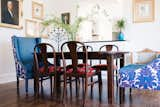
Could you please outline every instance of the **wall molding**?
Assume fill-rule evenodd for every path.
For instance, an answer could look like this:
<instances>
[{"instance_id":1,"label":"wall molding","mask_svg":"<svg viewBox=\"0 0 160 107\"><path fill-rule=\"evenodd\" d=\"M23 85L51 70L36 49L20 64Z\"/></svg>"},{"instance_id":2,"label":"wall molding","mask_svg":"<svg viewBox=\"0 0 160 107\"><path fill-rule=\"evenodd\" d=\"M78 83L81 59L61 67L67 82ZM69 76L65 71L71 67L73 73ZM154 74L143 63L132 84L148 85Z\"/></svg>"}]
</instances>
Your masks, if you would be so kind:
<instances>
[{"instance_id":1,"label":"wall molding","mask_svg":"<svg viewBox=\"0 0 160 107\"><path fill-rule=\"evenodd\" d=\"M5 73L1 75L0 76L0 84L3 84L16 81L16 73L14 72L12 73Z\"/></svg>"}]
</instances>

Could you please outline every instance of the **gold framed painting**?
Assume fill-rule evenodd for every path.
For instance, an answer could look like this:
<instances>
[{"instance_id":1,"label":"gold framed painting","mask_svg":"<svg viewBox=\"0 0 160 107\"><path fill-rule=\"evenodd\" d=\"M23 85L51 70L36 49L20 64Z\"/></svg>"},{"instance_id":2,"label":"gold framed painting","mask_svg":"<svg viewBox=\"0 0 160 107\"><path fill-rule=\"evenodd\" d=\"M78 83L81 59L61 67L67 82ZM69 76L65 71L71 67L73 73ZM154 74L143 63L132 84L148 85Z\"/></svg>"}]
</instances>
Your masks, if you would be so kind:
<instances>
[{"instance_id":1,"label":"gold framed painting","mask_svg":"<svg viewBox=\"0 0 160 107\"><path fill-rule=\"evenodd\" d=\"M0 26L5 27L19 29L23 28L22 27L22 2L24 1L20 0L0 0Z\"/></svg>"},{"instance_id":2,"label":"gold framed painting","mask_svg":"<svg viewBox=\"0 0 160 107\"><path fill-rule=\"evenodd\" d=\"M42 20L44 16L44 8L43 4L36 2L32 1L32 18L33 18L37 19Z\"/></svg>"},{"instance_id":3,"label":"gold framed painting","mask_svg":"<svg viewBox=\"0 0 160 107\"><path fill-rule=\"evenodd\" d=\"M37 28L38 30L38 25L37 21L32 20L28 19L26 19L25 22L25 32L26 36L33 37L38 37Z\"/></svg>"},{"instance_id":4,"label":"gold framed painting","mask_svg":"<svg viewBox=\"0 0 160 107\"><path fill-rule=\"evenodd\" d=\"M62 22L65 24L70 24L70 13L62 13L61 16Z\"/></svg>"},{"instance_id":5,"label":"gold framed painting","mask_svg":"<svg viewBox=\"0 0 160 107\"><path fill-rule=\"evenodd\" d=\"M154 14L155 10L155 1L153 0L133 0L133 22L135 23L146 22L150 22L154 21L154 17L155 13Z\"/></svg>"}]
</instances>

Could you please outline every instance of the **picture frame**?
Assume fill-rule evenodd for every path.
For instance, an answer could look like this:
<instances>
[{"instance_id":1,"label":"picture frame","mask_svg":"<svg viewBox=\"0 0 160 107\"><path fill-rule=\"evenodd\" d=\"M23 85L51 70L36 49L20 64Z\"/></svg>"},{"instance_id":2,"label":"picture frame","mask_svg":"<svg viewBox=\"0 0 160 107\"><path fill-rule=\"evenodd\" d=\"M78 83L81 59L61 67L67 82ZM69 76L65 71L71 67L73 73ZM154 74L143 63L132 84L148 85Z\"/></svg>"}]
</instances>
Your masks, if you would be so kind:
<instances>
[{"instance_id":1,"label":"picture frame","mask_svg":"<svg viewBox=\"0 0 160 107\"><path fill-rule=\"evenodd\" d=\"M155 17L155 0L133 0L133 21L134 23L149 22L153 22Z\"/></svg>"},{"instance_id":2,"label":"picture frame","mask_svg":"<svg viewBox=\"0 0 160 107\"><path fill-rule=\"evenodd\" d=\"M65 24L70 24L70 13L68 12L66 13L62 13L61 16L62 22Z\"/></svg>"},{"instance_id":3,"label":"picture frame","mask_svg":"<svg viewBox=\"0 0 160 107\"><path fill-rule=\"evenodd\" d=\"M38 22L34 20L28 19L26 19L25 22L25 32L26 36L31 37L38 37L39 36L37 31L38 31L37 27L38 29Z\"/></svg>"},{"instance_id":4,"label":"picture frame","mask_svg":"<svg viewBox=\"0 0 160 107\"><path fill-rule=\"evenodd\" d=\"M37 3L39 2L32 1L32 18L40 20L43 20L44 16L44 5L41 3Z\"/></svg>"},{"instance_id":5,"label":"picture frame","mask_svg":"<svg viewBox=\"0 0 160 107\"><path fill-rule=\"evenodd\" d=\"M38 22L38 28L37 29L39 37L46 38L48 38L48 33L50 29L45 27L42 23L43 22Z\"/></svg>"},{"instance_id":6,"label":"picture frame","mask_svg":"<svg viewBox=\"0 0 160 107\"><path fill-rule=\"evenodd\" d=\"M22 29L22 16L23 18L22 10L23 0L0 0L0 25L1 27L5 27L17 29Z\"/></svg>"}]
</instances>

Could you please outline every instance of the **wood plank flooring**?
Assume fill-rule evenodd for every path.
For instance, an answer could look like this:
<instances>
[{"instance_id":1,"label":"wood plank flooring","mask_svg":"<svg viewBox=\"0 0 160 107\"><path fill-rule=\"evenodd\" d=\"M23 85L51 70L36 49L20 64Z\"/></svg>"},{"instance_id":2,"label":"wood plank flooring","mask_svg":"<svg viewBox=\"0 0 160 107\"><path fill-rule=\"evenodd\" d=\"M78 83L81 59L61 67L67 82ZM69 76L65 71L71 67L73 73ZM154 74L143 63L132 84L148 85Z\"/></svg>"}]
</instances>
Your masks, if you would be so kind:
<instances>
[{"instance_id":1,"label":"wood plank flooring","mask_svg":"<svg viewBox=\"0 0 160 107\"><path fill-rule=\"evenodd\" d=\"M39 99L38 99L34 97L33 86L33 84L31 80L30 82L29 91L29 95L27 96L25 95L24 82L25 81L20 81L20 93L19 98L17 95L16 82L9 83L0 85L0 107L82 107L82 98L81 96L77 99L76 100L75 91L73 87L72 97L72 101L69 93L69 87L68 90L68 97L66 103L67 104L62 104L61 100L53 98L50 97L50 92L49 81L45 81L43 84L43 95L42 93ZM119 105L118 98L118 93L116 93L115 99L116 100L116 104L112 105L108 105L107 97L107 93L106 80L103 80L103 85L102 92L101 101L99 101L99 95L98 86L95 86L93 90L93 97L91 98L90 94L90 90L89 93L85 107L160 107L160 91L148 91L134 89L132 92L131 96L129 96L129 92L127 89L125 96L125 100L123 105ZM60 98L60 96L57 97ZM115 91L116 92L116 88Z\"/></svg>"}]
</instances>

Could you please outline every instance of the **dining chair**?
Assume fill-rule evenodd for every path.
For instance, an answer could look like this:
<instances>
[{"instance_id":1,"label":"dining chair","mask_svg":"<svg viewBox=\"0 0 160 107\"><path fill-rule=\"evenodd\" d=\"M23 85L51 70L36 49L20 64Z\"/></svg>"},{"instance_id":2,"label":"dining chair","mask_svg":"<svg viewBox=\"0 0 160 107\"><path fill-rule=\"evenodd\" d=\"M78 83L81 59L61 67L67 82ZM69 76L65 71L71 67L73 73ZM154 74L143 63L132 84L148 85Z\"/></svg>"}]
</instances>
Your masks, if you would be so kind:
<instances>
[{"instance_id":1,"label":"dining chair","mask_svg":"<svg viewBox=\"0 0 160 107\"><path fill-rule=\"evenodd\" d=\"M22 37L12 36L12 42L13 52L15 63L16 72L17 82L17 91L19 95L19 78L21 78L25 80L25 87L26 95L28 95L28 83L29 79L33 79L33 58L34 46L39 43L41 43L41 38L30 38Z\"/></svg>"},{"instance_id":2,"label":"dining chair","mask_svg":"<svg viewBox=\"0 0 160 107\"><path fill-rule=\"evenodd\" d=\"M63 62L64 72L64 85L63 96L63 100L65 100L66 96L66 87L67 89L66 83L67 77L75 77L77 79L82 78L83 82L82 80L82 86L84 87L83 91L84 89L83 98L83 104L85 104L88 91L88 86L91 86L97 83L99 83L99 89L101 89L102 82L101 73L98 71L97 71L88 64L88 54L86 46L82 43L77 41L72 41L68 42L64 42L66 43L62 44L61 49ZM66 63L66 61L64 53L65 53L64 51L67 46L70 55L72 64L68 66ZM78 61L78 60L80 56L78 54L78 47L81 47L79 46L83 46L83 50L80 52L83 52L83 56L80 57L83 57L83 66L79 66ZM92 77L94 76L98 76L98 81L96 81L89 83L88 80L91 76Z\"/></svg>"},{"instance_id":3,"label":"dining chair","mask_svg":"<svg viewBox=\"0 0 160 107\"><path fill-rule=\"evenodd\" d=\"M78 47L78 51L81 51L85 49L86 46L88 53L89 52L93 52L93 47L89 45L85 45L85 46L82 46ZM91 85L91 95L92 97L93 89L93 85ZM92 66L92 60L89 60L89 65ZM84 66L83 62L82 64L79 64L77 65L83 67ZM90 81L93 82L93 77L92 78L91 76ZM83 80L82 79L82 81L83 81Z\"/></svg>"},{"instance_id":4,"label":"dining chair","mask_svg":"<svg viewBox=\"0 0 160 107\"><path fill-rule=\"evenodd\" d=\"M62 68L58 66L56 66L56 54L55 50L53 46L47 43L39 43L41 44L37 44L34 49L34 58L35 70L35 74L36 78L38 78L36 82L39 83L39 79L41 82L41 89L43 85L42 86L42 81L48 79L50 79L50 92L52 97L52 91L53 91L52 89L54 89L54 93L56 90L56 76L62 72ZM48 57L47 53L49 52L53 53L52 56ZM54 77L54 88L53 88L52 83L52 77ZM38 92L39 94L39 87L37 87ZM38 58L38 53L41 56L39 57Z\"/></svg>"},{"instance_id":5,"label":"dining chair","mask_svg":"<svg viewBox=\"0 0 160 107\"><path fill-rule=\"evenodd\" d=\"M108 67L107 62L104 64L102 64L102 59L101 58L102 52L106 52L119 51L119 50L118 46L114 45L104 45L100 47L99 50L99 58L100 56L99 64L98 65L94 65L93 68L101 70L101 71L106 70L107 72L107 65ZM118 64L117 59L115 65L113 65L114 70L116 70L116 81L118 87L118 75L117 64L117 62Z\"/></svg>"}]
</instances>

